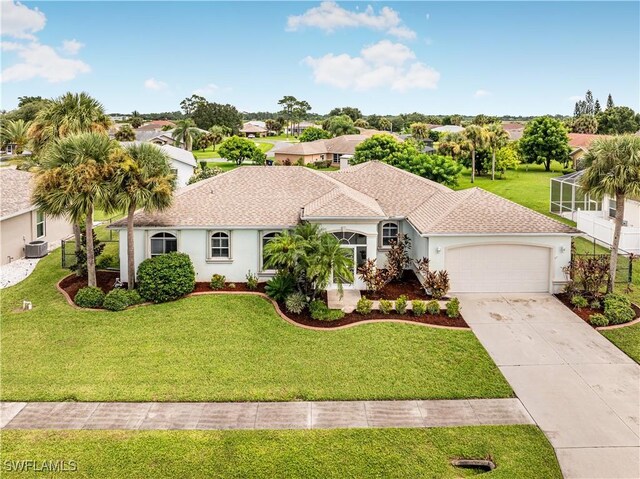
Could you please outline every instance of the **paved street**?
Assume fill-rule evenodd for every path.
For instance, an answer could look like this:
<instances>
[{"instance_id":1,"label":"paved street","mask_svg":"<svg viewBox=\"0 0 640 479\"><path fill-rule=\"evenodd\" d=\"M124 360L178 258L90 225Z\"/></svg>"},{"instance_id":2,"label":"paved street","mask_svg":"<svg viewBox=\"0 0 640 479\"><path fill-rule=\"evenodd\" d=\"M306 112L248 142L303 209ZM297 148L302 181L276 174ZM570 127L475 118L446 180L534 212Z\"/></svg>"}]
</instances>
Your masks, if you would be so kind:
<instances>
[{"instance_id":1,"label":"paved street","mask_svg":"<svg viewBox=\"0 0 640 479\"><path fill-rule=\"evenodd\" d=\"M605 338L579 318L552 296L547 294L508 295L484 294L467 294L459 296L464 317L498 366L534 420L544 432L554 447L565 478L640 478L640 367Z\"/></svg>"}]
</instances>

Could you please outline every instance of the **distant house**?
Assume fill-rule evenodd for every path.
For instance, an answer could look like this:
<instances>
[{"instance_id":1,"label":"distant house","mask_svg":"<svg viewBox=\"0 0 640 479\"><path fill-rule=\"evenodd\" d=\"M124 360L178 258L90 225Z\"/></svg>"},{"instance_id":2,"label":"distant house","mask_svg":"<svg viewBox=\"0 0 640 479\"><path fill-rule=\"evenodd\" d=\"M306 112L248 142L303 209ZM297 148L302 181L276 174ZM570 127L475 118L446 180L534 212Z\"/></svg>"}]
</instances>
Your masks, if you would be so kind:
<instances>
[{"instance_id":1,"label":"distant house","mask_svg":"<svg viewBox=\"0 0 640 479\"><path fill-rule=\"evenodd\" d=\"M586 134L580 133L568 133L569 141L569 145L571 148L570 157L574 168L577 168L579 160L587 153L592 142L597 139L607 138L609 135Z\"/></svg>"},{"instance_id":2,"label":"distant house","mask_svg":"<svg viewBox=\"0 0 640 479\"><path fill-rule=\"evenodd\" d=\"M506 122L502 124L503 129L509 134L509 139L512 141L516 141L520 139L523 135L525 125L523 123L513 122Z\"/></svg>"},{"instance_id":3,"label":"distant house","mask_svg":"<svg viewBox=\"0 0 640 479\"><path fill-rule=\"evenodd\" d=\"M311 127L318 127L318 125L314 123L310 122L303 121L298 124L291 125L286 127L285 130L287 134L298 136L305 130Z\"/></svg>"},{"instance_id":4,"label":"distant house","mask_svg":"<svg viewBox=\"0 0 640 479\"><path fill-rule=\"evenodd\" d=\"M181 188L187 185L189 180L194 173L197 164L194 156L190 151L167 144L157 144L158 147L170 157L170 165L171 171L177 176L177 187ZM137 141L135 142L120 142L124 146L142 142Z\"/></svg>"},{"instance_id":5,"label":"distant house","mask_svg":"<svg viewBox=\"0 0 640 479\"><path fill-rule=\"evenodd\" d=\"M150 142L161 146L166 145L176 146L185 150L186 145L182 142L179 142L173 138L173 130L160 131L154 130L146 130L135 129L136 137L136 141L146 142ZM202 129L197 128L197 131L202 134L208 133L207 131Z\"/></svg>"},{"instance_id":6,"label":"distant house","mask_svg":"<svg viewBox=\"0 0 640 479\"><path fill-rule=\"evenodd\" d=\"M454 125L445 125L441 126L438 126L430 130L439 133L458 133L464 131L464 128L460 126Z\"/></svg>"},{"instance_id":7,"label":"distant house","mask_svg":"<svg viewBox=\"0 0 640 479\"><path fill-rule=\"evenodd\" d=\"M340 164L340 158L344 155L354 155L356 146L373 135L367 134L356 134L354 135L344 135L329 139L322 139L309 142L296 143L275 152L274 159L277 164L286 164L284 165L297 164L301 159L304 164L308 164L320 161L330 160L336 166Z\"/></svg>"},{"instance_id":8,"label":"distant house","mask_svg":"<svg viewBox=\"0 0 640 479\"><path fill-rule=\"evenodd\" d=\"M259 137L263 137L267 136L268 131L265 127L257 125L253 122L246 122L240 130L240 136L244 136L250 138Z\"/></svg>"},{"instance_id":9,"label":"distant house","mask_svg":"<svg viewBox=\"0 0 640 479\"><path fill-rule=\"evenodd\" d=\"M0 191L2 191L2 200L0 204L0 264L2 265L25 256L25 245L34 241L47 241L49 249L59 245L61 240L73 233L73 226L66 218L54 218L38 211L31 202L34 174L27 172L5 167L0 170Z\"/></svg>"},{"instance_id":10,"label":"distant house","mask_svg":"<svg viewBox=\"0 0 640 479\"><path fill-rule=\"evenodd\" d=\"M174 122L166 120L154 120L156 121L151 121L144 124L136 130L143 131L160 131L166 127L175 128L176 124Z\"/></svg>"}]
</instances>

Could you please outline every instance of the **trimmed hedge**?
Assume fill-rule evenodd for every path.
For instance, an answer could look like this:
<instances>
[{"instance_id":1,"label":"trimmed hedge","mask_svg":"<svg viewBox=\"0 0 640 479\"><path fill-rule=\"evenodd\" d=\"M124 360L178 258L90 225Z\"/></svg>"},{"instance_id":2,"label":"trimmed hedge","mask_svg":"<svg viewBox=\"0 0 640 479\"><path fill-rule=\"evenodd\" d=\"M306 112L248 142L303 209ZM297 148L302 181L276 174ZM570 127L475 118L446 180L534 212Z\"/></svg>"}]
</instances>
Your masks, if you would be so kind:
<instances>
[{"instance_id":1,"label":"trimmed hedge","mask_svg":"<svg viewBox=\"0 0 640 479\"><path fill-rule=\"evenodd\" d=\"M611 325L622 324L630 321L635 318L635 312L631 306L631 303L628 297L617 294L610 294L605 297L604 305L604 314Z\"/></svg>"},{"instance_id":2,"label":"trimmed hedge","mask_svg":"<svg viewBox=\"0 0 640 479\"><path fill-rule=\"evenodd\" d=\"M102 307L105 298L105 294L100 288L91 286L93 287L85 287L80 289L76 294L74 301L76 305L85 308L98 308Z\"/></svg>"},{"instance_id":3,"label":"trimmed hedge","mask_svg":"<svg viewBox=\"0 0 640 479\"><path fill-rule=\"evenodd\" d=\"M109 292L104 299L103 306L106 309L112 311L121 311L127 308L130 304L130 296L128 292L124 289L114 289Z\"/></svg>"},{"instance_id":4,"label":"trimmed hedge","mask_svg":"<svg viewBox=\"0 0 640 479\"><path fill-rule=\"evenodd\" d=\"M192 292L195 286L195 271L189 256L183 253L172 252L144 260L140 265L137 272L138 286L138 291L143 298L154 303L160 303L175 300Z\"/></svg>"}]
</instances>

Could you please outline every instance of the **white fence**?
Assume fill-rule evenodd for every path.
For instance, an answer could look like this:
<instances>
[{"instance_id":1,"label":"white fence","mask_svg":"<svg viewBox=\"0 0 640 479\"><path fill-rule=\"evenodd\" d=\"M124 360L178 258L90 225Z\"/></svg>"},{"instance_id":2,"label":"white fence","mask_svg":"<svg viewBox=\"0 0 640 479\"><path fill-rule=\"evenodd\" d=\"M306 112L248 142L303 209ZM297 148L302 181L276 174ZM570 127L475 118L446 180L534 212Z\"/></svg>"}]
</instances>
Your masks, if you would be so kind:
<instances>
[{"instance_id":1,"label":"white fence","mask_svg":"<svg viewBox=\"0 0 640 479\"><path fill-rule=\"evenodd\" d=\"M609 245L612 243L614 227L614 222L603 218L599 216L601 213L578 211L576 215L577 228L592 237ZM620 243L619 247L628 252L636 254L640 254L640 228L625 227L623 226L621 232Z\"/></svg>"}]
</instances>

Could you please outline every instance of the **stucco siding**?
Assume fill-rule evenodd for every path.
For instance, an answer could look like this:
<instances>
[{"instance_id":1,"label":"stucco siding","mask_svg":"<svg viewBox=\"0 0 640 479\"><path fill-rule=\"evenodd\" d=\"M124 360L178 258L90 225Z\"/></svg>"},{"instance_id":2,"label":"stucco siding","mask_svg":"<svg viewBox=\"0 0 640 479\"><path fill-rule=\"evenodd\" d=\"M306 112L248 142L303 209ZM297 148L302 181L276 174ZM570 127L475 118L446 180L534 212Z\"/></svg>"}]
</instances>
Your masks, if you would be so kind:
<instances>
[{"instance_id":1,"label":"stucco siding","mask_svg":"<svg viewBox=\"0 0 640 479\"><path fill-rule=\"evenodd\" d=\"M175 160L171 160L171 168L177 170L177 187L179 188L183 187L187 185L188 181L194 173L194 168L184 163Z\"/></svg>"}]
</instances>

